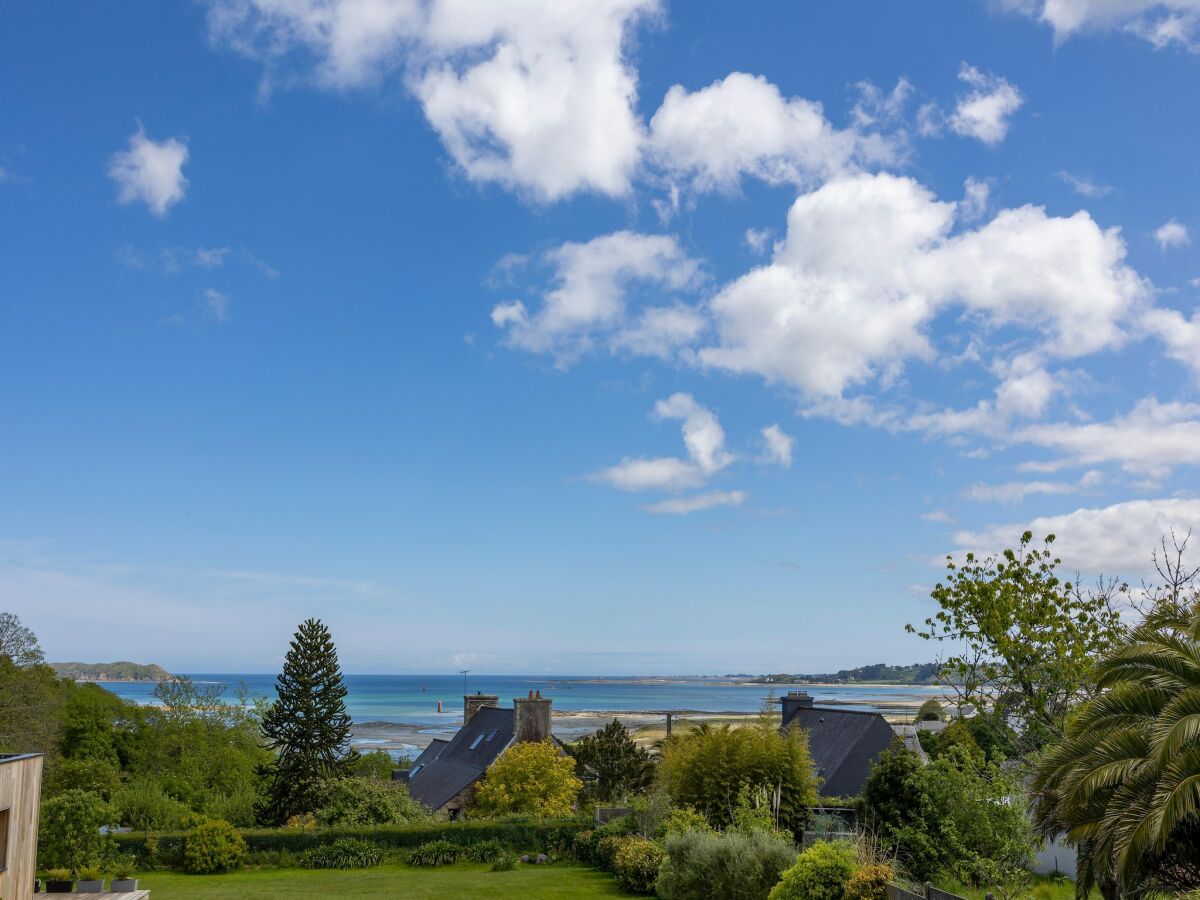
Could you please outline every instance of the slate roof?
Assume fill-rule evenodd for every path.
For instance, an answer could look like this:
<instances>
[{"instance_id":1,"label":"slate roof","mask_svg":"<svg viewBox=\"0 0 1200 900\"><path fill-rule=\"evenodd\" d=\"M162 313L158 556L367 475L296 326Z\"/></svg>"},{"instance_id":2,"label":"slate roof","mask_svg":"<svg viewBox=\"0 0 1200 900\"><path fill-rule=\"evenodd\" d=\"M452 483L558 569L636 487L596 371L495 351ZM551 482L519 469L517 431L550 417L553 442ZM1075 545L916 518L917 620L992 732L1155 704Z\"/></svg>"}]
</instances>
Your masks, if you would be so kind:
<instances>
[{"instance_id":1,"label":"slate roof","mask_svg":"<svg viewBox=\"0 0 1200 900\"><path fill-rule=\"evenodd\" d=\"M434 810L438 810L480 777L510 743L514 735L514 710L494 707L484 707L452 738L442 746L436 756L424 764L419 771L415 762L409 776L408 787L410 796ZM430 752L428 747L422 757Z\"/></svg>"},{"instance_id":2,"label":"slate roof","mask_svg":"<svg viewBox=\"0 0 1200 900\"><path fill-rule=\"evenodd\" d=\"M434 738L427 747L422 750L418 757L414 759L410 771L419 766L424 766L438 758L441 752L449 742L449 739L438 738Z\"/></svg>"},{"instance_id":3,"label":"slate roof","mask_svg":"<svg viewBox=\"0 0 1200 900\"><path fill-rule=\"evenodd\" d=\"M799 707L785 726L795 725L808 732L809 748L817 773L823 779L818 792L824 796L855 796L862 790L872 765L882 752L890 747L898 736L880 714L872 712L814 707Z\"/></svg>"}]
</instances>

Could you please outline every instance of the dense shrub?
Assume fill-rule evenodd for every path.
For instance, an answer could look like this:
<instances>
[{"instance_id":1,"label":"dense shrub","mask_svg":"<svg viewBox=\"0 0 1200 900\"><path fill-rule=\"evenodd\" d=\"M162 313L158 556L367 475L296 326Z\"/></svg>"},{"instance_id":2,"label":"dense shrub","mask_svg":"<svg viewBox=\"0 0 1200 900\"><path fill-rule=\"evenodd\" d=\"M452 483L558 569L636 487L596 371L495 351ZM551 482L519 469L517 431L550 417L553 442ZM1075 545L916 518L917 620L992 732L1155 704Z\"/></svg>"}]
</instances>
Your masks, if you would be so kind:
<instances>
[{"instance_id":1,"label":"dense shrub","mask_svg":"<svg viewBox=\"0 0 1200 900\"><path fill-rule=\"evenodd\" d=\"M852 874L847 884L844 896L845 900L886 900L886 885L895 879L895 873L891 866L881 863L862 865Z\"/></svg>"},{"instance_id":2,"label":"dense shrub","mask_svg":"<svg viewBox=\"0 0 1200 900\"><path fill-rule=\"evenodd\" d=\"M857 856L854 846L847 842L828 842L820 841L809 847L800 854L793 866L784 872L782 879L770 892L770 900L844 900L847 885L857 866Z\"/></svg>"},{"instance_id":3,"label":"dense shrub","mask_svg":"<svg viewBox=\"0 0 1200 900\"><path fill-rule=\"evenodd\" d=\"M491 871L498 872L510 871L514 869L516 864L516 858L511 854L506 854L494 862Z\"/></svg>"},{"instance_id":4,"label":"dense shrub","mask_svg":"<svg viewBox=\"0 0 1200 900\"><path fill-rule=\"evenodd\" d=\"M678 835L691 831L704 831L709 832L713 830L706 817L702 814L686 807L672 809L668 814L659 824L658 832L655 836L661 839L674 835Z\"/></svg>"},{"instance_id":5,"label":"dense shrub","mask_svg":"<svg viewBox=\"0 0 1200 900\"><path fill-rule=\"evenodd\" d=\"M764 900L785 871L795 860L796 852L790 840L773 833L762 831L717 833L709 831L691 831L666 839L666 857L660 868L655 890L663 900L707 900L716 896L728 900Z\"/></svg>"},{"instance_id":6,"label":"dense shrub","mask_svg":"<svg viewBox=\"0 0 1200 900\"><path fill-rule=\"evenodd\" d=\"M765 717L753 726L735 728L727 726L700 729L684 734L676 734L664 742L658 769L659 778L676 803L689 806L704 814L711 824L721 828L734 824L732 814L740 796L761 793L779 805L771 810L780 826L798 834L802 831L809 807L816 801L816 784L805 734L794 727L781 735L776 720Z\"/></svg>"},{"instance_id":7,"label":"dense shrub","mask_svg":"<svg viewBox=\"0 0 1200 900\"><path fill-rule=\"evenodd\" d=\"M896 747L882 754L871 771L859 802L859 820L887 845L896 847L899 861L911 877L922 882L945 872L970 885L989 879L990 867L1001 861L1017 870L1031 862L1034 840L1031 823L1019 798L1024 795L1024 787L1015 776L990 763L984 763L960 746L952 746L927 766L909 751Z\"/></svg>"},{"instance_id":8,"label":"dense shrub","mask_svg":"<svg viewBox=\"0 0 1200 900\"><path fill-rule=\"evenodd\" d=\"M171 831L193 827L203 820L189 806L166 794L159 782L147 779L140 779L131 782L115 792L112 801L119 823L138 831Z\"/></svg>"},{"instance_id":9,"label":"dense shrub","mask_svg":"<svg viewBox=\"0 0 1200 900\"><path fill-rule=\"evenodd\" d=\"M100 834L99 827L113 823L113 810L97 793L76 789L70 789L44 802L41 810L38 849L39 864L44 867L63 866L73 869L98 863L105 853L109 843L108 839Z\"/></svg>"},{"instance_id":10,"label":"dense shrub","mask_svg":"<svg viewBox=\"0 0 1200 900\"><path fill-rule=\"evenodd\" d=\"M238 831L228 822L221 820L211 820L200 824L187 833L184 844L183 859L185 871L197 874L205 874L230 871L241 866L247 852L247 845Z\"/></svg>"},{"instance_id":11,"label":"dense shrub","mask_svg":"<svg viewBox=\"0 0 1200 900\"><path fill-rule=\"evenodd\" d=\"M246 828L238 829L253 854L289 852L298 855L309 849L330 844L339 839L350 837L366 840L385 849L411 848L433 840L446 839L461 845L491 839L500 840L508 846L533 851L569 847L575 835L587 826L578 820L539 820L518 817L505 819L484 819L453 822L433 821L417 824L353 827L343 826L324 828ZM177 865L181 862L184 834L179 832L148 835L143 833L114 835L113 840L122 851L147 859L147 845L152 842L156 847L153 857L163 865Z\"/></svg>"},{"instance_id":12,"label":"dense shrub","mask_svg":"<svg viewBox=\"0 0 1200 900\"><path fill-rule=\"evenodd\" d=\"M484 840L466 845L464 856L469 860L475 862L494 862L511 851L503 842L495 839Z\"/></svg>"},{"instance_id":13,"label":"dense shrub","mask_svg":"<svg viewBox=\"0 0 1200 900\"><path fill-rule=\"evenodd\" d=\"M613 871L616 854L625 841L630 837L626 835L610 835L601 836L596 843L594 856L596 865L607 871Z\"/></svg>"},{"instance_id":14,"label":"dense shrub","mask_svg":"<svg viewBox=\"0 0 1200 900\"><path fill-rule=\"evenodd\" d=\"M631 893L653 894L660 865L665 856L665 852L660 844L654 841L635 836L621 838L613 862L613 870L621 887Z\"/></svg>"},{"instance_id":15,"label":"dense shrub","mask_svg":"<svg viewBox=\"0 0 1200 900\"><path fill-rule=\"evenodd\" d=\"M460 845L445 839L438 839L415 847L408 853L408 861L410 865L432 867L452 864L460 860L464 852L464 848Z\"/></svg>"},{"instance_id":16,"label":"dense shrub","mask_svg":"<svg viewBox=\"0 0 1200 900\"><path fill-rule=\"evenodd\" d=\"M571 855L578 861L586 863L593 862L595 846L595 832L590 829L584 829L576 834L571 844Z\"/></svg>"},{"instance_id":17,"label":"dense shrub","mask_svg":"<svg viewBox=\"0 0 1200 900\"><path fill-rule=\"evenodd\" d=\"M573 811L583 783L574 775L575 759L563 754L552 741L526 742L517 744L504 753L487 771L476 792L479 813L492 815L514 813L544 817L569 816Z\"/></svg>"},{"instance_id":18,"label":"dense shrub","mask_svg":"<svg viewBox=\"0 0 1200 900\"><path fill-rule=\"evenodd\" d=\"M305 868L322 869L346 869L374 867L383 861L383 851L377 846L361 839L345 838L323 847L313 849L303 855L301 863Z\"/></svg>"},{"instance_id":19,"label":"dense shrub","mask_svg":"<svg viewBox=\"0 0 1200 900\"><path fill-rule=\"evenodd\" d=\"M430 819L429 811L409 796L406 788L402 784L368 778L349 777L327 781L321 793L323 806L314 813L318 824L328 826L343 825L354 826L400 824Z\"/></svg>"}]
</instances>

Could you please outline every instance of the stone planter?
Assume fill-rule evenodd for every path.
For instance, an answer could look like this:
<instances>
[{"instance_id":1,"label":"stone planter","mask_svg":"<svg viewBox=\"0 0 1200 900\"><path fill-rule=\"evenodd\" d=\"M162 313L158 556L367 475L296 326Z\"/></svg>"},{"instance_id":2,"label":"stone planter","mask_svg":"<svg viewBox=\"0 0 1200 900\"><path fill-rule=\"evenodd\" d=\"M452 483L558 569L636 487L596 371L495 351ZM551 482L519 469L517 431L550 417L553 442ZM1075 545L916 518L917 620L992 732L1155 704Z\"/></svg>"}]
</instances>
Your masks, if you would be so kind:
<instances>
[{"instance_id":1,"label":"stone planter","mask_svg":"<svg viewBox=\"0 0 1200 900\"><path fill-rule=\"evenodd\" d=\"M104 883L103 879L91 880L80 879L77 883L76 888L76 892L81 893L99 893L104 891Z\"/></svg>"},{"instance_id":2,"label":"stone planter","mask_svg":"<svg viewBox=\"0 0 1200 900\"><path fill-rule=\"evenodd\" d=\"M134 878L125 878L123 879L113 879L110 886L110 890L115 893L118 892L132 892L137 890L138 883L138 879Z\"/></svg>"}]
</instances>

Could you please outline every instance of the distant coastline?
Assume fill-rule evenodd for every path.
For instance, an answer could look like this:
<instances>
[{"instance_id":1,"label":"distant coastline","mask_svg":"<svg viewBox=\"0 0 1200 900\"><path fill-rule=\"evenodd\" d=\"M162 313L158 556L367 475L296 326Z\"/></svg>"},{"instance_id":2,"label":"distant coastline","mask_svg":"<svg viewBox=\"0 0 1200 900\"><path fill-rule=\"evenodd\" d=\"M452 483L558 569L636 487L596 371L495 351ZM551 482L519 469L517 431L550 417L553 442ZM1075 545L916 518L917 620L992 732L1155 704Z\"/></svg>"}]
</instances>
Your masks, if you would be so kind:
<instances>
[{"instance_id":1,"label":"distant coastline","mask_svg":"<svg viewBox=\"0 0 1200 900\"><path fill-rule=\"evenodd\" d=\"M63 662L50 664L58 676L81 682L129 683L144 682L162 682L171 680L173 676L158 664L140 664L127 661L120 661L111 663L97 663Z\"/></svg>"}]
</instances>

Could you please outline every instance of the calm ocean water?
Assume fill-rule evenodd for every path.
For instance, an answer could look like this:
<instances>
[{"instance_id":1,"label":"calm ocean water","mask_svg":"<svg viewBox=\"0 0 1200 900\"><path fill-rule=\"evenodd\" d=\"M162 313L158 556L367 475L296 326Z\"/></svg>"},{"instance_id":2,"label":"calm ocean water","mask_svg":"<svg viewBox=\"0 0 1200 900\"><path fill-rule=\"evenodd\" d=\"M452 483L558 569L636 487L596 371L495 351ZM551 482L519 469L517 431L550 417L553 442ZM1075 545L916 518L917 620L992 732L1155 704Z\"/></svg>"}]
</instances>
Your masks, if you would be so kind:
<instances>
[{"instance_id":1,"label":"calm ocean water","mask_svg":"<svg viewBox=\"0 0 1200 900\"><path fill-rule=\"evenodd\" d=\"M535 689L554 700L555 709L577 711L643 711L680 709L717 712L751 712L759 710L772 686L732 684L718 680L658 681L617 680L559 676L470 676L467 681L467 691L498 694L503 706ZM463 679L458 676L375 675L346 675L348 710L356 723L373 721L422 725L448 724L462 715ZM871 710L900 703L917 707L924 699L941 693L937 687L874 685L842 685L830 687L803 685L793 687L807 690L820 703L836 700L852 708ZM223 685L226 699L233 701L242 686L251 697L275 697L273 674L202 674L189 675L197 683ZM107 683L103 686L121 697L144 704L154 703L152 683ZM787 691L789 686L775 685L776 696ZM443 713L437 713L438 701L443 701Z\"/></svg>"}]
</instances>

